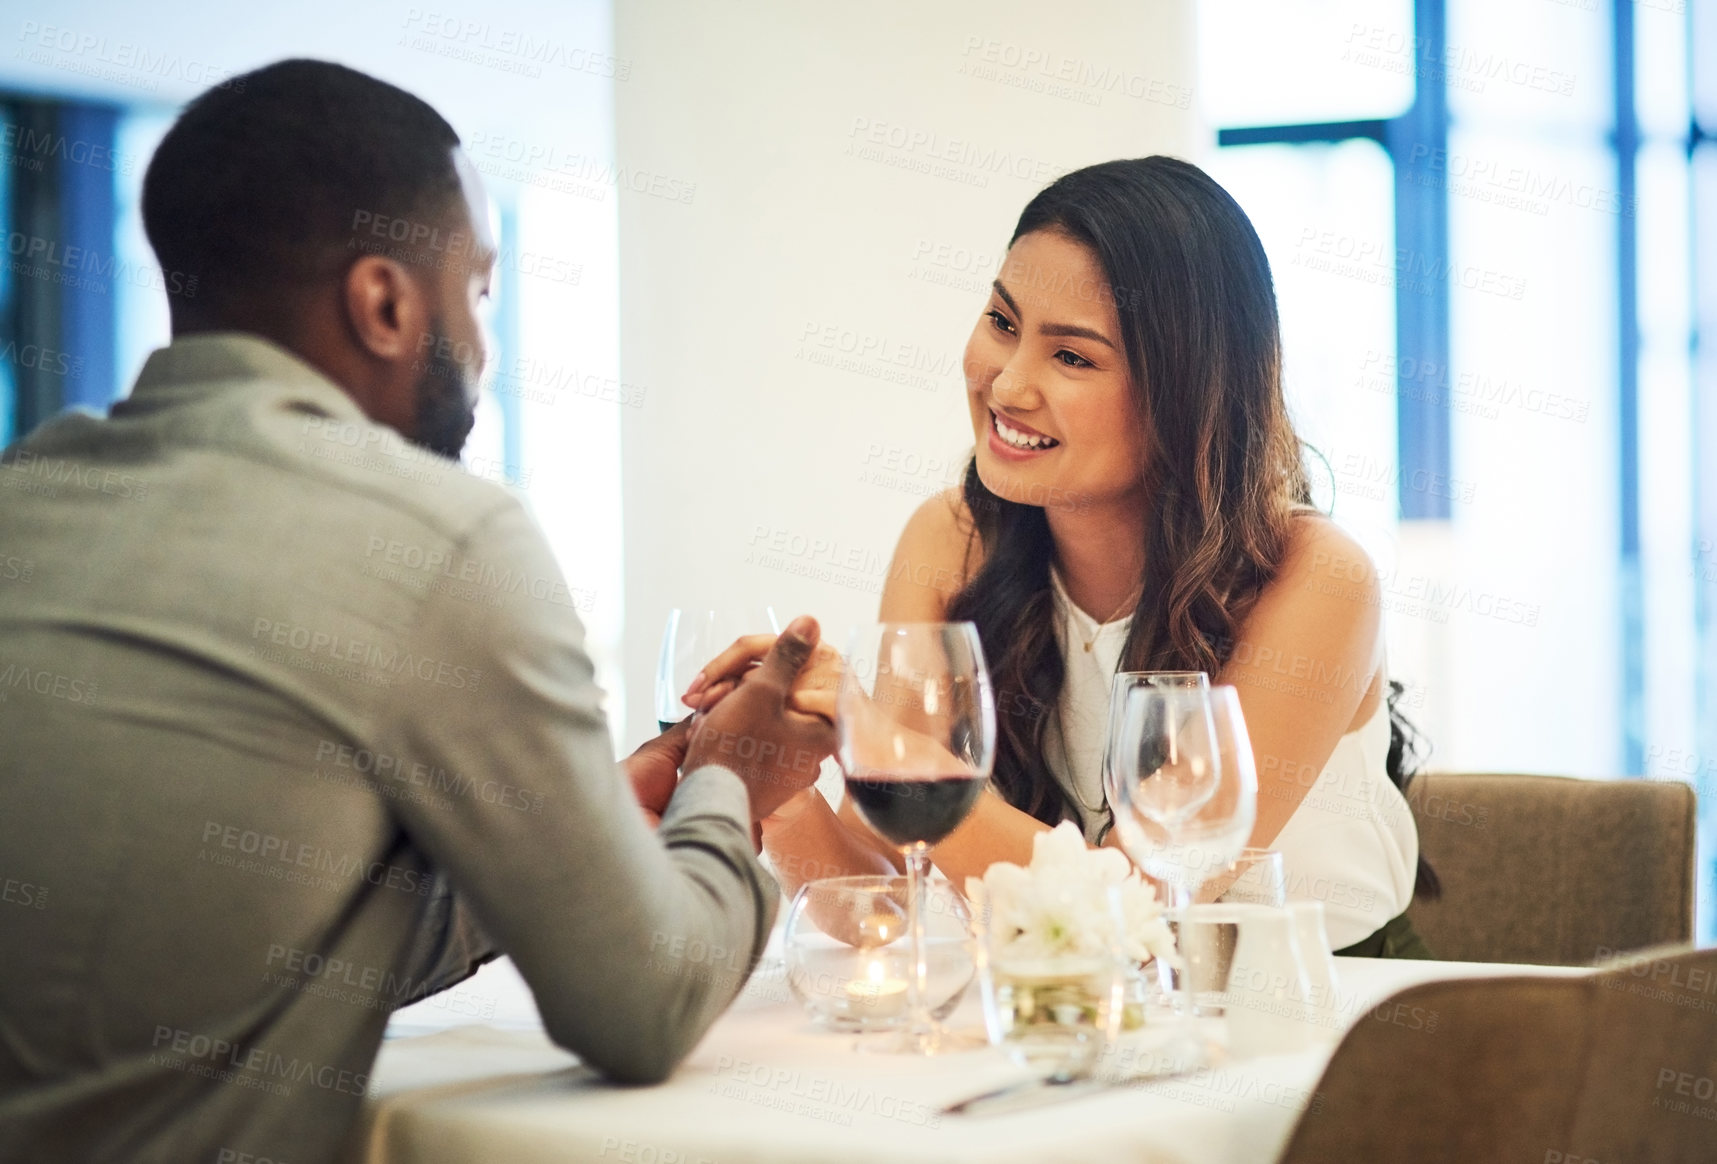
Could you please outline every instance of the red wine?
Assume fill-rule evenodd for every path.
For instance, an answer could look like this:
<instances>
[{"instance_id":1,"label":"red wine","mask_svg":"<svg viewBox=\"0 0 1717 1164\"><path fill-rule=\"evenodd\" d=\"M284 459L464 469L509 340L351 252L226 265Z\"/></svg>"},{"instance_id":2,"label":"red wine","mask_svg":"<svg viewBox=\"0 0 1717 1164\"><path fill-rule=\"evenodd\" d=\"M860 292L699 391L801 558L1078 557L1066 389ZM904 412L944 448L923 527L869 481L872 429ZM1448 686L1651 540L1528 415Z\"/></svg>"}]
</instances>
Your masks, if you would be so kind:
<instances>
[{"instance_id":1,"label":"red wine","mask_svg":"<svg viewBox=\"0 0 1717 1164\"><path fill-rule=\"evenodd\" d=\"M983 778L969 775L924 779L846 778L845 786L866 822L880 835L894 844L903 847L918 843L935 844L951 833L969 814L984 786Z\"/></svg>"}]
</instances>

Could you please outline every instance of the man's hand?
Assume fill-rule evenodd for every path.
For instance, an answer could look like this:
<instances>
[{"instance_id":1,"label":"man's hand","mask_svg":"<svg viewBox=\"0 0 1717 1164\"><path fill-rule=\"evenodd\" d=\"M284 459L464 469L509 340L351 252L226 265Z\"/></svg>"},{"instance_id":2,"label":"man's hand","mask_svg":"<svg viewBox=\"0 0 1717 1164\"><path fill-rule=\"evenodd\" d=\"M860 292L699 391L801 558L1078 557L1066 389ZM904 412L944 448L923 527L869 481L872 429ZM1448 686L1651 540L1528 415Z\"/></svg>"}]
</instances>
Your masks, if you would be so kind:
<instances>
[{"instance_id":1,"label":"man's hand","mask_svg":"<svg viewBox=\"0 0 1717 1164\"><path fill-rule=\"evenodd\" d=\"M687 772L709 763L733 770L748 787L753 821L759 821L816 780L822 760L835 750L835 735L831 718L797 710L790 704L795 683L816 649L821 631L814 619L801 615L780 635L758 666L745 672L729 691L721 692L718 700L694 718L690 745L683 764Z\"/></svg>"},{"instance_id":2,"label":"man's hand","mask_svg":"<svg viewBox=\"0 0 1717 1164\"><path fill-rule=\"evenodd\" d=\"M652 828L660 823L661 816L677 785L680 766L686 755L690 735L689 719L676 724L666 732L646 742L622 762L622 766L631 782L634 793Z\"/></svg>"}]
</instances>

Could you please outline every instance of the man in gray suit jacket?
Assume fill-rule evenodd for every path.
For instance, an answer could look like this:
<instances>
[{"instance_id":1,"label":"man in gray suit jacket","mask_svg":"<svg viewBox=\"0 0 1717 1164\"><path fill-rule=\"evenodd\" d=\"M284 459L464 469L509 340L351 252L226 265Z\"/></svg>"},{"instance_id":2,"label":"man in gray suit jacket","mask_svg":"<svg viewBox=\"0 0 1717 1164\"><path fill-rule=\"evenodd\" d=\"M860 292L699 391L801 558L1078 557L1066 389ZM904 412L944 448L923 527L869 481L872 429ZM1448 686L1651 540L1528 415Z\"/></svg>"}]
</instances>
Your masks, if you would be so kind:
<instances>
[{"instance_id":1,"label":"man in gray suit jacket","mask_svg":"<svg viewBox=\"0 0 1717 1164\"><path fill-rule=\"evenodd\" d=\"M454 461L470 427L485 350L476 313L496 262L484 194L452 128L421 100L334 64L290 60L232 80L194 100L163 141L145 177L144 222L164 270L190 274L171 303L173 337L110 416L63 415L0 458L0 565L0 649L0 1159L325 1161L335 1154L357 1111L388 1015L505 951L533 989L550 1037L614 1080L651 1083L667 1075L739 990L771 928L779 890L754 857L752 824L810 781L833 742L829 723L788 708L787 691L817 641L816 623L796 620L766 662L687 731L676 728L617 767L571 594L536 525L509 492L468 475Z\"/></svg>"}]
</instances>

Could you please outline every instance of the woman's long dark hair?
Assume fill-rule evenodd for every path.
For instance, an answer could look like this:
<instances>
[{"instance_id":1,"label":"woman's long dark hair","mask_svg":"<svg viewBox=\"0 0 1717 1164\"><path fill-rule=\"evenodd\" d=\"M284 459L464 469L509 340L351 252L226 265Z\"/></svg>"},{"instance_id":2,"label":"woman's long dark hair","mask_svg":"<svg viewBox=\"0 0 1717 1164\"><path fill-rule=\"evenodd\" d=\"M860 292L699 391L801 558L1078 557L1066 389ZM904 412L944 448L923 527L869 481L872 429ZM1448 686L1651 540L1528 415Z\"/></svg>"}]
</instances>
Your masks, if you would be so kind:
<instances>
[{"instance_id":1,"label":"woman's long dark hair","mask_svg":"<svg viewBox=\"0 0 1717 1164\"><path fill-rule=\"evenodd\" d=\"M1143 481L1151 501L1144 533L1145 578L1121 661L1125 670L1197 670L1216 675L1235 647L1239 626L1284 559L1294 513L1312 503L1299 445L1283 400L1278 315L1268 260L1253 227L1234 199L1199 168L1178 159L1157 156L1099 164L1067 174L1035 196L1022 213L1009 245L1033 231L1055 231L1088 246L1102 267L1115 303L1144 447ZM1001 712L994 783L1009 803L1050 824L1072 815L1072 807L1044 760L1046 733L1066 679L1056 634L1050 571L1054 548L1044 509L1003 499L979 480L975 457L964 473L963 492L983 554L983 566L950 603L947 617L976 623L991 666ZM1416 737L1397 710L1398 686L1391 685L1389 777L1403 787ZM1435 892L1435 878L1421 859L1417 893Z\"/></svg>"}]
</instances>

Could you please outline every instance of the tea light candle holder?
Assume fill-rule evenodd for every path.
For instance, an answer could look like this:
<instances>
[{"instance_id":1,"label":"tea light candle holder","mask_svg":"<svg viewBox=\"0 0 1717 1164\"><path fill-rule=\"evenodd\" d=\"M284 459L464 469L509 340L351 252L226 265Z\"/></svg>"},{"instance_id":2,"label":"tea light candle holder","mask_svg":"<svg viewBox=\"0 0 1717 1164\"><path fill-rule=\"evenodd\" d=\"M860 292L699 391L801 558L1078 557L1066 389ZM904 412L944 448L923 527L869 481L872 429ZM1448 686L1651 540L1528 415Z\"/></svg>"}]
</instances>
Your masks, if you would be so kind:
<instances>
[{"instance_id":1,"label":"tea light candle holder","mask_svg":"<svg viewBox=\"0 0 1717 1164\"><path fill-rule=\"evenodd\" d=\"M893 1029L906 1020L910 968L905 877L851 877L814 881L801 888L789 911L784 938L784 959L789 988L817 1024L834 1030L866 1032ZM936 1017L945 1017L959 1001L973 977L968 914L963 900L944 883L930 886L925 917L929 1005Z\"/></svg>"}]
</instances>

